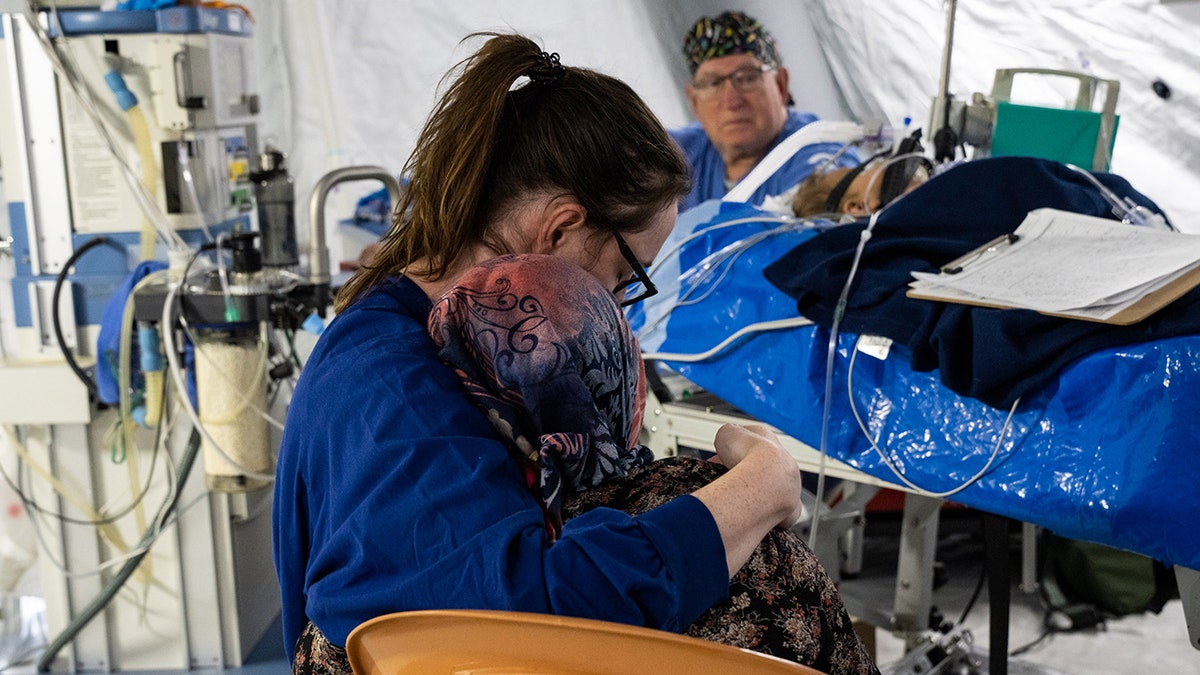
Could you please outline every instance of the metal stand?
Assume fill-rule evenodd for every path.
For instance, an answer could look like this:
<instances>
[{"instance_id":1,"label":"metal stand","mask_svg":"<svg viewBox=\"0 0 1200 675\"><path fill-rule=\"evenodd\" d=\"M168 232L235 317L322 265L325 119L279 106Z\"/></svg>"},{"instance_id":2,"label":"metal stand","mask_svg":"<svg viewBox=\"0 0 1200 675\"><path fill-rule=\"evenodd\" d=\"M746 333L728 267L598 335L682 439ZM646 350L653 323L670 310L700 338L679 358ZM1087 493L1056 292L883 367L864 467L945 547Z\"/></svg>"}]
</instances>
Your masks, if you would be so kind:
<instances>
[{"instance_id":1,"label":"metal stand","mask_svg":"<svg viewBox=\"0 0 1200 675\"><path fill-rule=\"evenodd\" d=\"M1190 644L1193 648L1200 649L1200 571L1176 566L1175 572L1185 616Z\"/></svg>"},{"instance_id":2,"label":"metal stand","mask_svg":"<svg viewBox=\"0 0 1200 675\"><path fill-rule=\"evenodd\" d=\"M893 629L904 634L907 649L915 647L922 632L928 629L932 604L933 584L932 572L935 558L941 499L909 494L905 498L895 593Z\"/></svg>"},{"instance_id":3,"label":"metal stand","mask_svg":"<svg viewBox=\"0 0 1200 675\"><path fill-rule=\"evenodd\" d=\"M989 656L988 675L1005 675L1007 671L1008 634L1011 602L1009 554L1008 553L1008 531L1009 519L984 512L983 517L985 564L988 586L990 615Z\"/></svg>"}]
</instances>

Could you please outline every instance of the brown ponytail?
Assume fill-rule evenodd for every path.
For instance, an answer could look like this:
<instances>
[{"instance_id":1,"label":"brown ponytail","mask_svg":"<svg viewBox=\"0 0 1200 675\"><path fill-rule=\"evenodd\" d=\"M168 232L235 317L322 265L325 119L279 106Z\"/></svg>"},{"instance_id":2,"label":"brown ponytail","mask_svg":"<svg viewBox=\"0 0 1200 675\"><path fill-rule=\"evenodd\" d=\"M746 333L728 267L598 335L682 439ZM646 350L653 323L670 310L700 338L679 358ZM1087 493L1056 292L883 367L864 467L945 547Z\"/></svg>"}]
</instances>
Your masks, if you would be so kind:
<instances>
[{"instance_id":1,"label":"brown ponytail","mask_svg":"<svg viewBox=\"0 0 1200 675\"><path fill-rule=\"evenodd\" d=\"M606 232L642 228L656 213L689 191L688 168L671 138L633 90L617 79L585 69L559 65L557 55L545 54L535 42L518 35L478 34L491 38L455 69L462 71L432 112L404 169L410 181L397 209L394 224L372 264L362 269L341 289L335 305L340 312L366 291L420 259L428 263L429 276L437 280L467 247L480 241L502 250L487 226L528 193L539 190L574 196L587 211L590 222Z\"/></svg>"}]
</instances>

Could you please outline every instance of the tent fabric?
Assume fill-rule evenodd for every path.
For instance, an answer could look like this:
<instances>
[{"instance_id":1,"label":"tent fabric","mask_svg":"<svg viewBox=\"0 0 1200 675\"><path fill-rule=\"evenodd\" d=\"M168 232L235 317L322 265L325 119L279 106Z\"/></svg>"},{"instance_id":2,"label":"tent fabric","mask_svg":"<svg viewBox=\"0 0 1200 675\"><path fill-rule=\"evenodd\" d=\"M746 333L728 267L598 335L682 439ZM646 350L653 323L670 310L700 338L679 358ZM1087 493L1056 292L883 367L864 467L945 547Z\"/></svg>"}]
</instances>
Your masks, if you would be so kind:
<instances>
[{"instance_id":1,"label":"tent fabric","mask_svg":"<svg viewBox=\"0 0 1200 675\"><path fill-rule=\"evenodd\" d=\"M671 129L694 121L682 88L689 75L681 52L682 36L699 15L714 15L729 8L725 3L703 0L617 0L607 3L546 4L532 0L466 0L450 4L424 0L288 0L247 0L255 18L256 75L262 93L259 138L287 151L301 201L323 173L352 164L378 164L399 173L439 92L445 89L444 75L479 43L462 38L475 31L521 31L562 56L563 63L590 67L626 80ZM1200 2L1162 2L1158 0L1013 0L1003 3L962 0L957 5L949 89L961 98L990 90L997 67L1045 67L1085 71L1123 82L1117 111L1122 117L1111 169L1129 179L1165 209L1183 231L1200 232L1200 206L1189 197L1200 192L1200 40ZM947 5L941 0L880 3L867 0L816 0L800 3L748 0L737 7L757 18L775 35L797 107L827 120L881 121L901 130L907 117L915 127L927 126L931 100L938 90ZM330 211L349 216L356 200L379 185L347 185L330 199ZM1062 102L1062 93L1034 88L1033 99ZM1158 98L1151 85L1160 78L1174 91L1170 99ZM356 255L343 253L335 230L328 239L335 260ZM307 209L296 210L301 243L307 238Z\"/></svg>"}]
</instances>

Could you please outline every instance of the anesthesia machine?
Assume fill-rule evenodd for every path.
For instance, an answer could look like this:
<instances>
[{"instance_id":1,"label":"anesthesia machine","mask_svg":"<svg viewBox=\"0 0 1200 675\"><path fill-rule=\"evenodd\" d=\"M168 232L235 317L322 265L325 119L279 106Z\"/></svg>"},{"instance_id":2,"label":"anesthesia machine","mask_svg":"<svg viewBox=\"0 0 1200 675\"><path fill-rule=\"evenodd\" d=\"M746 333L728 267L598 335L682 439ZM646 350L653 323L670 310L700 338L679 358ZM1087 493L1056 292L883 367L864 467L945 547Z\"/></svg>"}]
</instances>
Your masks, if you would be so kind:
<instances>
[{"instance_id":1,"label":"anesthesia machine","mask_svg":"<svg viewBox=\"0 0 1200 675\"><path fill-rule=\"evenodd\" d=\"M319 216L304 251L295 234L294 189L283 152L257 141L259 102L252 58L252 22L240 11L193 7L138 11L40 11L22 6L0 17L0 100L0 166L7 219L0 250L0 466L26 507L39 538L38 571L46 600L49 643L39 668L58 670L169 670L239 666L276 620L280 603L271 560L271 488L283 412L301 362L294 347L297 330L319 331L329 297L329 268Z\"/></svg>"}]
</instances>

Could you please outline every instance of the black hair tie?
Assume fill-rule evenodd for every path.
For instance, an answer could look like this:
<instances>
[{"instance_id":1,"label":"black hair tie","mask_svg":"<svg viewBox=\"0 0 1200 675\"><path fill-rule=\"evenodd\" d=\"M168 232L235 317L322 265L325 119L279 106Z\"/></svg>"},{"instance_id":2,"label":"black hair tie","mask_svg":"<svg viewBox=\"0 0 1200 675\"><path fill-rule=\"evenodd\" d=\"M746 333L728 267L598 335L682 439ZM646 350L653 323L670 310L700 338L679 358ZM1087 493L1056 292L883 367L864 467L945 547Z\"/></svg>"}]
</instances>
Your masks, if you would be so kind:
<instances>
[{"instance_id":1,"label":"black hair tie","mask_svg":"<svg viewBox=\"0 0 1200 675\"><path fill-rule=\"evenodd\" d=\"M540 84L557 82L561 79L565 71L564 67L560 64L560 58L558 53L548 53L544 51L540 53L538 63L531 67L525 74L532 82Z\"/></svg>"}]
</instances>

